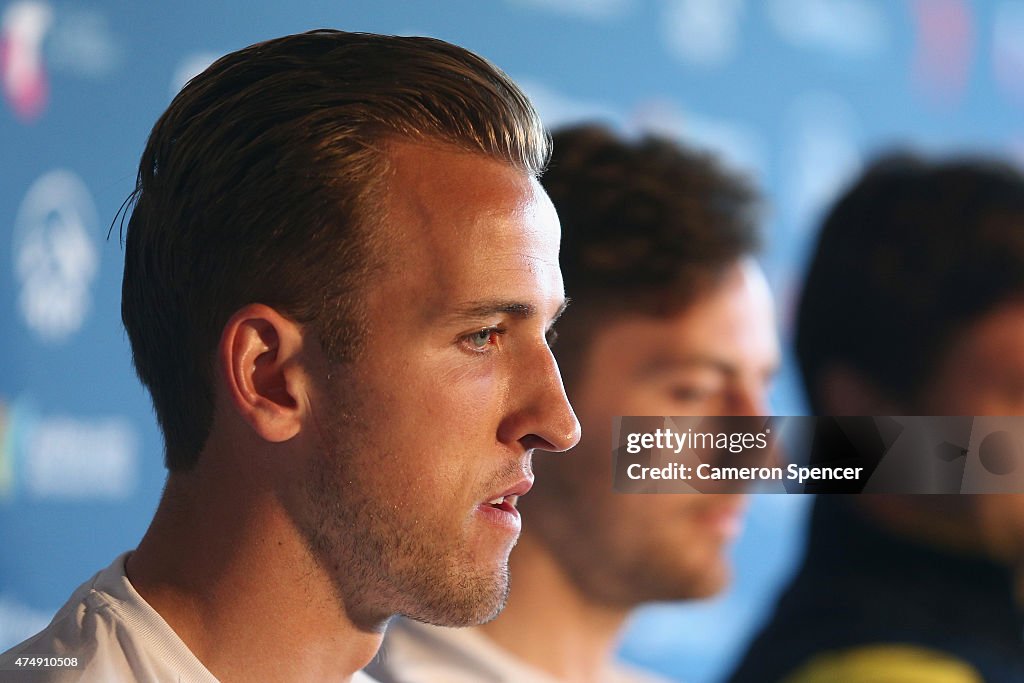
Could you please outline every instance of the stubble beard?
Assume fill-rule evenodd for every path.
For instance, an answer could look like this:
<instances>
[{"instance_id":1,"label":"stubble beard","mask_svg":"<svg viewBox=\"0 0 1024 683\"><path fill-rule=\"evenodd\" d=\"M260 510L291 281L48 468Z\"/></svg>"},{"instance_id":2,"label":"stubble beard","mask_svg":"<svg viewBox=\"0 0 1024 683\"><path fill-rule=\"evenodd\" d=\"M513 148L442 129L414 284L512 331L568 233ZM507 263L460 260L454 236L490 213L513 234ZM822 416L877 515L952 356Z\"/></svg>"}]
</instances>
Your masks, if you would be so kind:
<instances>
[{"instance_id":1,"label":"stubble beard","mask_svg":"<svg viewBox=\"0 0 1024 683\"><path fill-rule=\"evenodd\" d=\"M313 558L329 578L337 602L352 621L365 630L379 630L384 620L396 614L440 626L464 626L480 624L493 618L503 609L509 589L507 557L498 570L472 565L473 550L461 541L462 523L446 529L435 505L418 495L411 502L380 495L382 481L376 467L389 459L416 456L399 453L380 454L366 425L387 424L387 420L366 419L365 406L373 404L364 400L357 405L350 398L335 401L340 417L320 421L320 451L312 460L305 480L304 513L296 520Z\"/></svg>"},{"instance_id":2,"label":"stubble beard","mask_svg":"<svg viewBox=\"0 0 1024 683\"><path fill-rule=\"evenodd\" d=\"M649 602L697 599L711 596L720 591L727 581L727 572L722 577L720 557L710 564L686 562L643 525L624 520L614 505L615 497L602 487L609 486L606 472L595 468L589 476L569 467L567 462L548 462L538 477L542 483L527 502L534 514L530 531L584 596L595 605L627 610ZM595 453L580 452L574 456L580 461L601 456Z\"/></svg>"}]
</instances>

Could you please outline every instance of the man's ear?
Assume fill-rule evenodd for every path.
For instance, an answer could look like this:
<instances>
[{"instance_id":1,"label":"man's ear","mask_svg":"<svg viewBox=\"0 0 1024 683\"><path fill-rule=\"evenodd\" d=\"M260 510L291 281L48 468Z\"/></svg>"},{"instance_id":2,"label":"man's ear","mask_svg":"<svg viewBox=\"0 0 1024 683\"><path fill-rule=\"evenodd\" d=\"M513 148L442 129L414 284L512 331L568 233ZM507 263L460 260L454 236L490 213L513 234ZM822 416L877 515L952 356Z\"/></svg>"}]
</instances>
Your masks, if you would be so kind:
<instances>
[{"instance_id":1,"label":"man's ear","mask_svg":"<svg viewBox=\"0 0 1024 683\"><path fill-rule=\"evenodd\" d=\"M299 324L281 315L271 307L261 304L249 304L235 312L224 327L218 347L219 368L229 403L260 437L269 442L282 442L292 438L299 432L305 407L302 397L306 395L305 379L300 358L303 346L303 330Z\"/></svg>"}]
</instances>

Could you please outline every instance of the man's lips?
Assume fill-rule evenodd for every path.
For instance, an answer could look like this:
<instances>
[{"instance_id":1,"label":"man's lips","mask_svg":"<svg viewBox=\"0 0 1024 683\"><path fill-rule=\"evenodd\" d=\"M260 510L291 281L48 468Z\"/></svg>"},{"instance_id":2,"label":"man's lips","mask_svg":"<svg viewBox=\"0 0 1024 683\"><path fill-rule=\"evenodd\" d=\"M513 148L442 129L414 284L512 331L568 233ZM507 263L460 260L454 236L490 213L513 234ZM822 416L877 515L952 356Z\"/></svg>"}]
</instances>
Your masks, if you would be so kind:
<instances>
[{"instance_id":1,"label":"man's lips","mask_svg":"<svg viewBox=\"0 0 1024 683\"><path fill-rule=\"evenodd\" d=\"M520 515L516 507L519 497L528 492L533 484L532 478L524 477L501 492L491 495L477 506L478 511L484 514L485 518L489 519L498 525L505 527L518 533L521 525Z\"/></svg>"},{"instance_id":2,"label":"man's lips","mask_svg":"<svg viewBox=\"0 0 1024 683\"><path fill-rule=\"evenodd\" d=\"M502 492L491 497L482 504L509 511L514 511L520 495L524 495L533 487L533 479L525 477L509 487Z\"/></svg>"}]
</instances>

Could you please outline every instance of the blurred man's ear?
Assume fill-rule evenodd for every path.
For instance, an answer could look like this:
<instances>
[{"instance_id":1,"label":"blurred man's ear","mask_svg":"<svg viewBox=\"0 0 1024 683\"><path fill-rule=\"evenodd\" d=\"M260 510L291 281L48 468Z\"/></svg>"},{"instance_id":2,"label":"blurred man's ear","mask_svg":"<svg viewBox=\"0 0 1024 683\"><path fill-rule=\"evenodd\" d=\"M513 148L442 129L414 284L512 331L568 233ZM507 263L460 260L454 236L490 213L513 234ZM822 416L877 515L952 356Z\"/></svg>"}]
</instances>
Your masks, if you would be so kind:
<instances>
[{"instance_id":1,"label":"blurred man's ear","mask_svg":"<svg viewBox=\"0 0 1024 683\"><path fill-rule=\"evenodd\" d=\"M903 415L906 408L862 374L844 365L834 364L827 366L822 372L816 387L819 400L819 412L824 415L839 416L860 416Z\"/></svg>"}]
</instances>

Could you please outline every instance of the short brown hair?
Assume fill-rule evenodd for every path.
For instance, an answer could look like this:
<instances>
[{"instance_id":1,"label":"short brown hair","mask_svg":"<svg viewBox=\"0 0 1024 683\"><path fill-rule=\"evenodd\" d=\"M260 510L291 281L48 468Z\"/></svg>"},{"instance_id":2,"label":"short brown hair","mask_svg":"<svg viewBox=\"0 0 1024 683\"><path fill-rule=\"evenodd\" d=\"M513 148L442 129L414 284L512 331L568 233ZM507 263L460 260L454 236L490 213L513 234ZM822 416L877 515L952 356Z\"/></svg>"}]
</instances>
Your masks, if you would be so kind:
<instances>
[{"instance_id":1,"label":"short brown hair","mask_svg":"<svg viewBox=\"0 0 1024 683\"><path fill-rule=\"evenodd\" d=\"M141 159L125 247L122 313L139 379L149 389L165 441L167 467L173 471L192 468L208 436L213 417L213 353L227 318L242 306L255 301L269 305L300 322L312 324L326 353L334 360L349 360L359 347L360 286L372 264L379 213L373 206L387 169L387 141L397 138L441 142L507 162L537 177L545 167L550 143L530 102L508 77L487 61L459 47L434 39L319 30L260 43L222 57L185 87L155 125Z\"/></svg>"},{"instance_id":2,"label":"short brown hair","mask_svg":"<svg viewBox=\"0 0 1024 683\"><path fill-rule=\"evenodd\" d=\"M576 125L553 133L553 155L542 182L557 211L562 225L560 261L566 291L574 303L558 323L559 342L554 351L567 387L575 380L590 338L602 321L628 313L654 316L669 315L687 306L736 260L758 252L762 238L756 217L758 194L747 178L729 171L712 155L651 134L631 141L599 125Z\"/></svg>"}]
</instances>

